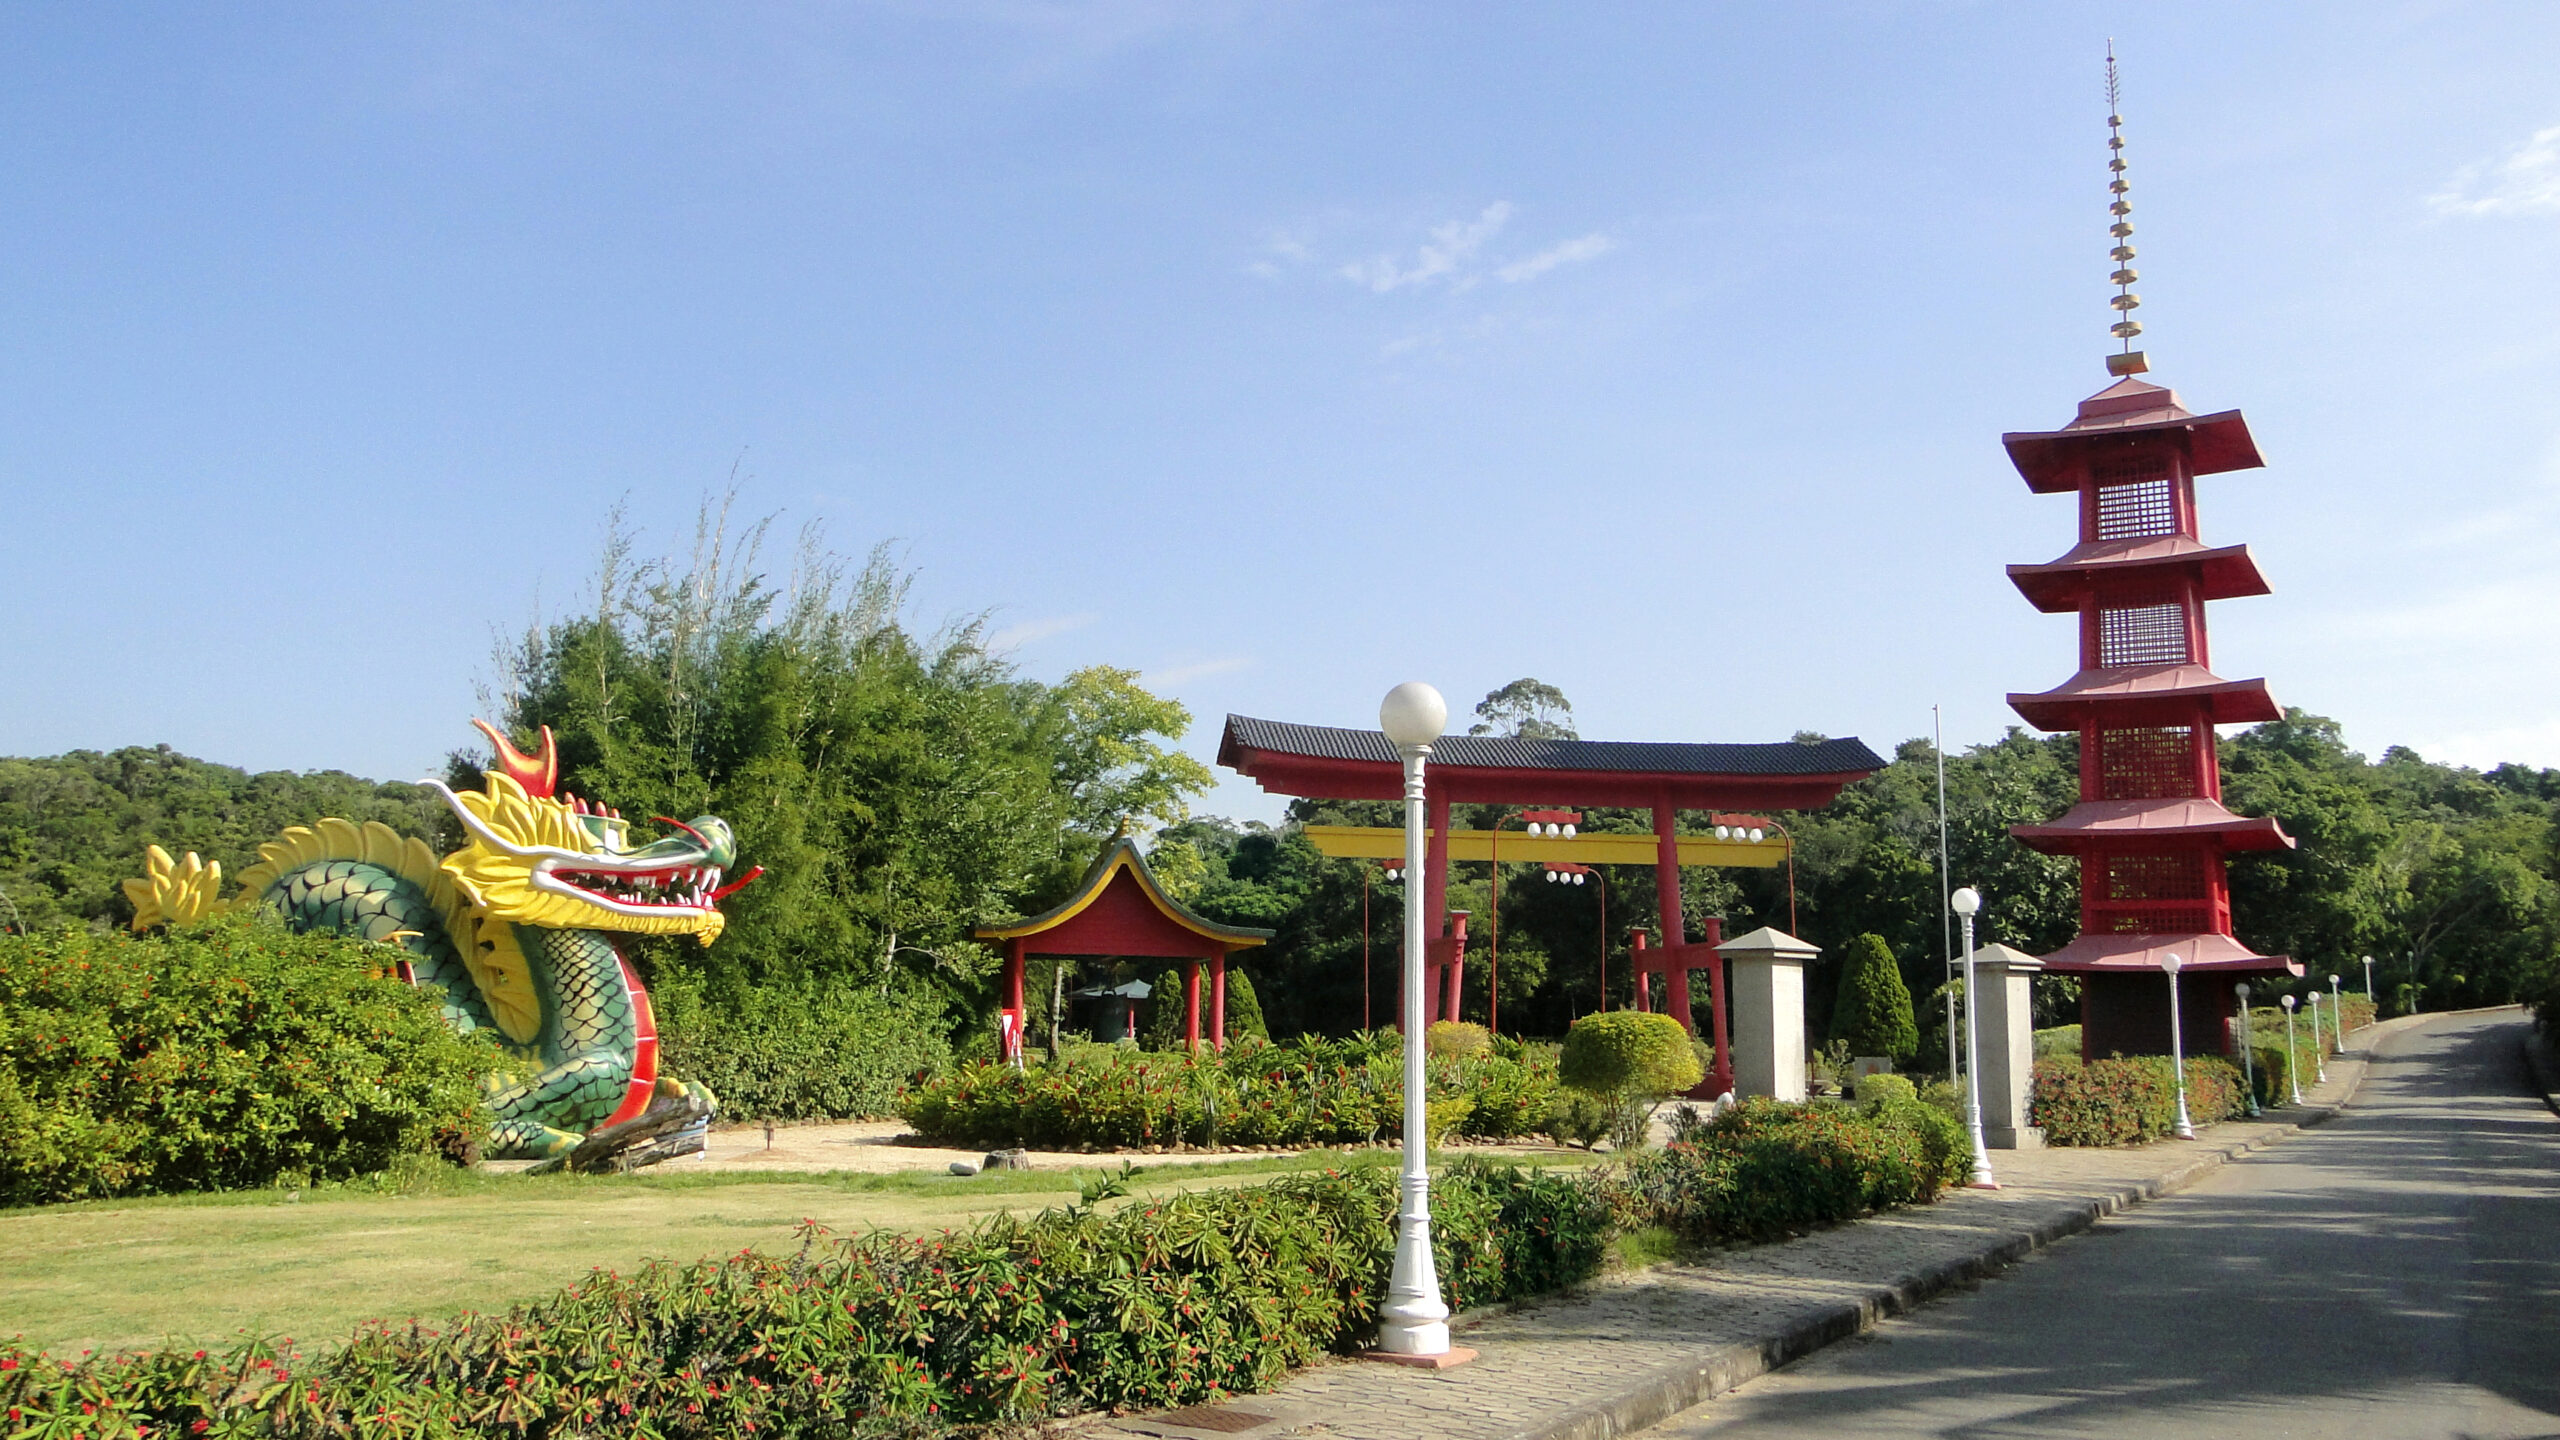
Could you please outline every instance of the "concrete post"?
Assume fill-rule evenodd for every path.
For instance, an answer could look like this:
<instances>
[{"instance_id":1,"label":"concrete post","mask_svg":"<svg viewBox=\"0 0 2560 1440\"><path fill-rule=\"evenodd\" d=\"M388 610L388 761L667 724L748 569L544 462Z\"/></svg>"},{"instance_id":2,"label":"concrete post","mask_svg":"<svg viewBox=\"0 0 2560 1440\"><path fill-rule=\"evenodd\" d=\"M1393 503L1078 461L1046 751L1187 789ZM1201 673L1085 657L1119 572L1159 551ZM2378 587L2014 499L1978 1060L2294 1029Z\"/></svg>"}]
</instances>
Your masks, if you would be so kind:
<instances>
[{"instance_id":1,"label":"concrete post","mask_svg":"<svg viewBox=\"0 0 2560 1440\"><path fill-rule=\"evenodd\" d=\"M1821 952L1817 947L1771 927L1764 928L1718 946L1716 950L1732 963L1731 1005L1734 1093L1767 1096L1784 1101L1805 1100L1807 1059L1803 1001L1805 964Z\"/></svg>"},{"instance_id":2,"label":"concrete post","mask_svg":"<svg viewBox=\"0 0 2560 1440\"><path fill-rule=\"evenodd\" d=\"M1981 1096L1985 1143L1996 1149L2042 1149L2043 1131L2028 1125L2028 1104L2033 1062L2032 980L2043 968L2041 960L1997 943L1980 947L1975 956L1978 997Z\"/></svg>"}]
</instances>

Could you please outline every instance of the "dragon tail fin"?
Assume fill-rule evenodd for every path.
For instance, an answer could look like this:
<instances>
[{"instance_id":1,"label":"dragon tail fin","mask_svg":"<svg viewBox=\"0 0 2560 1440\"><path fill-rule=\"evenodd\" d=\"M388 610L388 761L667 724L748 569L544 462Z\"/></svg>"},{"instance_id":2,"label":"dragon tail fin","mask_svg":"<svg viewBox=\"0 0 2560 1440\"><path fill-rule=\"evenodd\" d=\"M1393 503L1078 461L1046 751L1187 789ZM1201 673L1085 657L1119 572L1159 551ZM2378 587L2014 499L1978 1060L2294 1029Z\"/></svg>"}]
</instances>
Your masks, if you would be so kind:
<instances>
[{"instance_id":1,"label":"dragon tail fin","mask_svg":"<svg viewBox=\"0 0 2560 1440\"><path fill-rule=\"evenodd\" d=\"M121 881L121 888L135 910L131 928L138 933L158 926L192 924L224 909L218 898L222 875L220 862L205 863L191 850L182 861L172 859L167 851L155 844L147 848L145 877Z\"/></svg>"}]
</instances>

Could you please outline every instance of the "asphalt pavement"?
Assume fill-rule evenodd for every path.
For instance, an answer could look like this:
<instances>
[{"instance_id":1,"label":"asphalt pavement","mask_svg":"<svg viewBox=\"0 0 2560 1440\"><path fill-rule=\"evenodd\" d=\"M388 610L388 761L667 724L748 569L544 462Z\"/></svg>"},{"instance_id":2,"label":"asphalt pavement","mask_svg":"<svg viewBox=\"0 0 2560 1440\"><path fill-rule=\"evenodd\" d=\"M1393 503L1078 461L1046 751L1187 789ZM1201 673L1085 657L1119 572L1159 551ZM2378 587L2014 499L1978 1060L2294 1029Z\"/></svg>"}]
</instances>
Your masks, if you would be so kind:
<instances>
[{"instance_id":1,"label":"asphalt pavement","mask_svg":"<svg viewBox=\"0 0 2560 1440\"><path fill-rule=\"evenodd\" d=\"M2560 1437L2560 1124L2527 1079L2518 1011L2446 1016L2380 1036L2356 1102L2334 1121L2225 1166L2184 1192L2123 1213L1980 1286L1750 1382L1664 1422L1659 1437L2097 1436L2109 1437Z\"/></svg>"}]
</instances>

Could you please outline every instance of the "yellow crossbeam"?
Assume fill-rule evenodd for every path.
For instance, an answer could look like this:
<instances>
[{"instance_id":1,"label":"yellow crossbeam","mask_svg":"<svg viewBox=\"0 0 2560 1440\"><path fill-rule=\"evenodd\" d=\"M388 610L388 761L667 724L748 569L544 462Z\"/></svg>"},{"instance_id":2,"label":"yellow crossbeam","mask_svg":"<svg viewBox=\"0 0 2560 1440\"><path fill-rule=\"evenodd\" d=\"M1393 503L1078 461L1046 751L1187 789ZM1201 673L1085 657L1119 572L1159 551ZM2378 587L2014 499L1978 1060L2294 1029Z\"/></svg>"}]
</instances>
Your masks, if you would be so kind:
<instances>
[{"instance_id":1,"label":"yellow crossbeam","mask_svg":"<svg viewBox=\"0 0 2560 1440\"><path fill-rule=\"evenodd\" d=\"M1583 834L1570 838L1527 835L1507 830L1500 835L1499 854L1502 861L1579 863L1590 865L1653 865L1658 853L1656 837L1650 835ZM1681 866L1771 868L1785 863L1789 843L1773 835L1759 843L1702 836L1676 836ZM1322 854L1344 858L1392 859L1404 855L1404 833L1400 828L1307 825L1303 832ZM1450 836L1450 858L1458 862L1487 862L1495 858L1494 831L1454 830Z\"/></svg>"}]
</instances>

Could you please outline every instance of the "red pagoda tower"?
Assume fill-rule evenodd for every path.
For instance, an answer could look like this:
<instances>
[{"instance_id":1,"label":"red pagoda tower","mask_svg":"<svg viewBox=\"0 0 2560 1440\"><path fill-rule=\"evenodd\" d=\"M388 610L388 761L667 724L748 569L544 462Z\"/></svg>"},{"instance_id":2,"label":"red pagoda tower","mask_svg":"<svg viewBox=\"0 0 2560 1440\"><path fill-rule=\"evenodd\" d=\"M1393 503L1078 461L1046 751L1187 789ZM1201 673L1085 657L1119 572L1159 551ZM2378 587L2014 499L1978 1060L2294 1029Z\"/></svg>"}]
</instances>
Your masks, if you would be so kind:
<instances>
[{"instance_id":1,"label":"red pagoda tower","mask_svg":"<svg viewBox=\"0 0 2560 1440\"><path fill-rule=\"evenodd\" d=\"M2078 856L2082 869L2080 935L2044 960L2048 971L2081 978L2084 1057L2169 1052L2167 954L2180 958L2181 1023L2191 1053L2231 1043L2232 983L2259 972L2302 973L2291 959L2256 955L2233 937L2225 861L2228 853L2292 847L2275 819L2237 816L2222 805L2216 727L2281 718L2263 680L2225 680L2210 672L2206 602L2270 593L2245 545L2207 546L2199 536L2195 479L2264 464L2239 410L2196 415L2170 389L2141 380L2148 360L2135 349L2132 228L2119 116L2110 113L2110 183L2118 354L2106 357L2114 383L2080 404L2074 421L2058 431L2006 433L2002 443L2032 492L2077 497L2080 543L2051 563L2008 566L2009 577L2038 610L2079 616L2080 670L2056 689L2007 699L2032 727L2080 733L2081 802L2050 823L2013 827L2014 837L2042 853ZM2118 94L2112 54L2107 71L2111 111Z\"/></svg>"}]
</instances>

